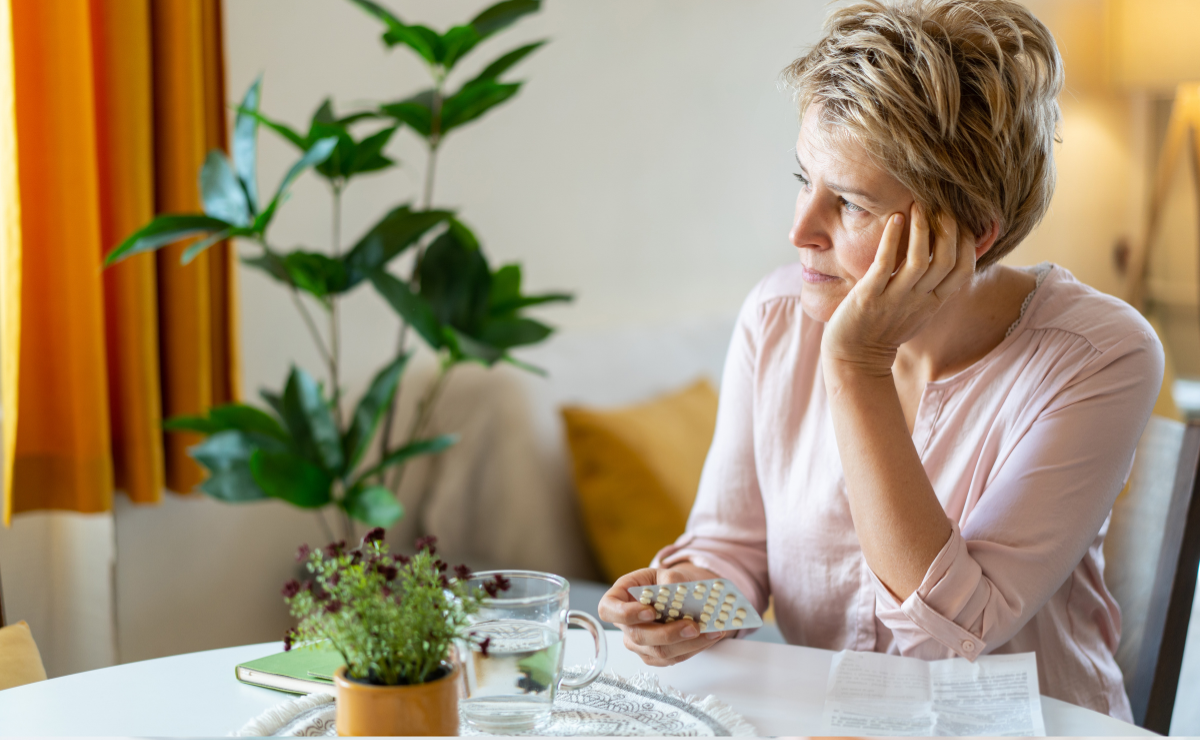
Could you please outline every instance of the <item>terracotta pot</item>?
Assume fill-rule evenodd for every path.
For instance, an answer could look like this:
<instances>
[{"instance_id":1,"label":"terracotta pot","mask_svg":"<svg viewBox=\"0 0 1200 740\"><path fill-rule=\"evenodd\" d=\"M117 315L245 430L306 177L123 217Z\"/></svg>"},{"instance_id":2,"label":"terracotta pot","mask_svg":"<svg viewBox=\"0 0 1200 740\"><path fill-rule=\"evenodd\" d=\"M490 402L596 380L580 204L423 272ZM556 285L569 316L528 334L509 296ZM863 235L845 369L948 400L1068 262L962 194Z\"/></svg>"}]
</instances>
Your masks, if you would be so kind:
<instances>
[{"instance_id":1,"label":"terracotta pot","mask_svg":"<svg viewBox=\"0 0 1200 740\"><path fill-rule=\"evenodd\" d=\"M461 670L458 664L447 664L453 671L440 679L419 685L379 686L348 680L345 675L346 667L342 666L335 672L334 679L337 690L336 728L339 736L449 736L458 734L459 724L458 704Z\"/></svg>"}]
</instances>

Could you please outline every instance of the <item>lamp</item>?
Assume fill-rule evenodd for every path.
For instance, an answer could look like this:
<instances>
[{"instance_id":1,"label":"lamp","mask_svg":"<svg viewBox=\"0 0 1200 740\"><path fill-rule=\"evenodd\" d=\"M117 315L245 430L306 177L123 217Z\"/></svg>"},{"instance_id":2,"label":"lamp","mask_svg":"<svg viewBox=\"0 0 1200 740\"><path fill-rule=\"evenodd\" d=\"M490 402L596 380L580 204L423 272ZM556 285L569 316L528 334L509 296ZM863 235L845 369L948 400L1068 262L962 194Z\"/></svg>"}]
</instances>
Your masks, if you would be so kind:
<instances>
[{"instance_id":1,"label":"lamp","mask_svg":"<svg viewBox=\"0 0 1200 740\"><path fill-rule=\"evenodd\" d=\"M1155 236L1171 182L1181 157L1189 162L1200 193L1200 30L1200 0L1109 0L1108 30L1112 80L1119 88L1154 93L1175 92L1167 133L1154 174L1144 234L1134 246L1127 275L1126 300L1141 311L1143 302L1150 244Z\"/></svg>"}]
</instances>

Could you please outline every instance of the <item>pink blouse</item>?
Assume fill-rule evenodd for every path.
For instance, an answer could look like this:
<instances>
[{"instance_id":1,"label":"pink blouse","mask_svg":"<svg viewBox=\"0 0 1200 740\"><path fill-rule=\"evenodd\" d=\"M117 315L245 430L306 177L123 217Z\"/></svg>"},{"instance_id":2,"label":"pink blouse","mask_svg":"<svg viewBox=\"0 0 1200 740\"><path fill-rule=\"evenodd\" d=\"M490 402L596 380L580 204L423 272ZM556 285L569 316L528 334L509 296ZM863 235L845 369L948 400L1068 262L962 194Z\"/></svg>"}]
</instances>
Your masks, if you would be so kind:
<instances>
[{"instance_id":1,"label":"pink blouse","mask_svg":"<svg viewBox=\"0 0 1200 740\"><path fill-rule=\"evenodd\" d=\"M1135 448L1161 386L1165 357L1150 325L1127 304L1082 284L1063 268L1053 266L1008 337L972 367L924 387L912 439L954 531L914 593L901 603L866 565L851 517L819 359L823 325L806 317L800 305L801 273L799 264L778 269L758 284L744 303L726 360L716 429L686 532L655 559L664 567L688 560L733 580L761 611L773 595L779 628L789 643L835 650L875 651L931 659L1035 651L1041 692L1131 722L1131 710L1114 656L1120 633L1120 610L1104 584L1102 544L1111 508L1129 473Z\"/></svg>"}]
</instances>

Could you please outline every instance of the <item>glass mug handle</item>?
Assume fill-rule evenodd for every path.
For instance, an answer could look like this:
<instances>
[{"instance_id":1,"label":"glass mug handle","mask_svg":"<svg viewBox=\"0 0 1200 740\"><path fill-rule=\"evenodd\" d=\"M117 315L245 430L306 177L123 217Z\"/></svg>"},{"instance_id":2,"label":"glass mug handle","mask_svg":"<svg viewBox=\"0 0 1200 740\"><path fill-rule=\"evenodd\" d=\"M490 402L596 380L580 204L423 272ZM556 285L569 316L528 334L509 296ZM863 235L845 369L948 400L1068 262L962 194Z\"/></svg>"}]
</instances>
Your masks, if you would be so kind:
<instances>
[{"instance_id":1,"label":"glass mug handle","mask_svg":"<svg viewBox=\"0 0 1200 740\"><path fill-rule=\"evenodd\" d=\"M607 648L605 632L599 621L591 615L581 611L571 610L568 614L568 623L582 626L590 632L595 641L596 647L596 653L589 670L582 677L571 679L564 676L560 684L561 689L575 689L585 687L594 681L601 673L605 667L607 655Z\"/></svg>"}]
</instances>

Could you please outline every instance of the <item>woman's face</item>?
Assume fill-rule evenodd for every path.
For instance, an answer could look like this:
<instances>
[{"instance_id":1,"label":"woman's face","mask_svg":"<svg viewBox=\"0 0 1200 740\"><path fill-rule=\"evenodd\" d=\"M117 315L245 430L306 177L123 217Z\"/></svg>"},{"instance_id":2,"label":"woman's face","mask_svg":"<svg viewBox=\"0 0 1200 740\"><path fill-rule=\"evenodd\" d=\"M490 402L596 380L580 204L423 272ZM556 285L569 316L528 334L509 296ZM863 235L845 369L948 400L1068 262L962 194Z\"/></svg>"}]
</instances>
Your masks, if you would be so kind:
<instances>
[{"instance_id":1,"label":"woman's face","mask_svg":"<svg viewBox=\"0 0 1200 740\"><path fill-rule=\"evenodd\" d=\"M818 121L819 107L815 105L808 108L803 119L796 148L800 186L790 240L799 249L804 282L801 299L803 309L810 318L826 323L859 279L863 277L874 259L886 221L894 213L903 213L907 222L914 199L910 191L888 173L872 164L865 150L848 137L832 136L822 130ZM904 254L905 238L899 254Z\"/></svg>"}]
</instances>

